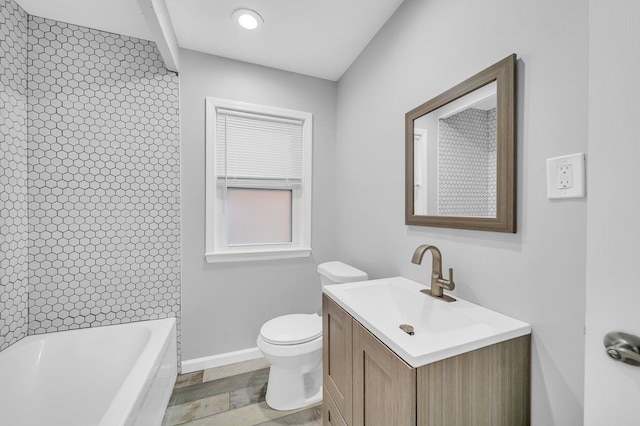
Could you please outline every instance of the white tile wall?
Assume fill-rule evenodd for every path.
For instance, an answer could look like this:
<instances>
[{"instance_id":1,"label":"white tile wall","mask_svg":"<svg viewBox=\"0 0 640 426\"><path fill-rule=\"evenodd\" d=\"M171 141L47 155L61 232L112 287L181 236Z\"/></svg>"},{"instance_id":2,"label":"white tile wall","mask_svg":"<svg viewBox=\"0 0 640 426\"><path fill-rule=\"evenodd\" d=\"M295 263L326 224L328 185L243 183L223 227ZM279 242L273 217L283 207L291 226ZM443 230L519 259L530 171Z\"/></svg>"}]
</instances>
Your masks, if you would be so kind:
<instances>
[{"instance_id":1,"label":"white tile wall","mask_svg":"<svg viewBox=\"0 0 640 426\"><path fill-rule=\"evenodd\" d=\"M27 117L26 68L27 44L27 15L13 0L0 0L0 351L27 335L28 327L28 267L27 178Z\"/></svg>"},{"instance_id":2,"label":"white tile wall","mask_svg":"<svg viewBox=\"0 0 640 426\"><path fill-rule=\"evenodd\" d=\"M473 108L469 109L439 121L439 149L438 214L448 216L466 216L495 217L496 211L495 173L496 167L496 131L495 108L487 111Z\"/></svg>"},{"instance_id":3,"label":"white tile wall","mask_svg":"<svg viewBox=\"0 0 640 426\"><path fill-rule=\"evenodd\" d=\"M29 295L29 334L178 316L180 308L179 92L177 75L166 70L156 46L151 42L31 16L28 25L28 177L30 290Z\"/></svg>"}]
</instances>

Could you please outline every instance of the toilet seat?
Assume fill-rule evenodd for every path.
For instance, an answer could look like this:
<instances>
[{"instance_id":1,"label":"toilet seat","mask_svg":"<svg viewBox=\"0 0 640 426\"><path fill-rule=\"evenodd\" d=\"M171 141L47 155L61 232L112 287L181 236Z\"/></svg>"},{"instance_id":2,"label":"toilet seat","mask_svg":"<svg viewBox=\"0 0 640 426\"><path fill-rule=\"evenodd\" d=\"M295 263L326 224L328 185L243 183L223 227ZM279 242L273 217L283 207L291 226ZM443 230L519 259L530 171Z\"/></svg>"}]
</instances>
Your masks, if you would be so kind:
<instances>
[{"instance_id":1,"label":"toilet seat","mask_svg":"<svg viewBox=\"0 0 640 426\"><path fill-rule=\"evenodd\" d=\"M260 331L261 338L266 342L275 345L293 345L300 344L314 340L322 335L322 318L317 314L291 314L278 317L268 321L263 325Z\"/></svg>"}]
</instances>

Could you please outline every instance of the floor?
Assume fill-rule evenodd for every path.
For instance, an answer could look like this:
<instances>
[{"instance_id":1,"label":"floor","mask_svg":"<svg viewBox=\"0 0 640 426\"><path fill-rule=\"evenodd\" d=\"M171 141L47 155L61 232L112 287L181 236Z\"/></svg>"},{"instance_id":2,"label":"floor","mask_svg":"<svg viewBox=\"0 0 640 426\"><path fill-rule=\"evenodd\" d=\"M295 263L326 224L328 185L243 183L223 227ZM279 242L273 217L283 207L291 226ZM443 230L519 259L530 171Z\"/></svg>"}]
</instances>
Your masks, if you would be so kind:
<instances>
[{"instance_id":1,"label":"floor","mask_svg":"<svg viewBox=\"0 0 640 426\"><path fill-rule=\"evenodd\" d=\"M321 403L300 410L278 411L270 409L265 402L265 396L269 370L269 363L263 358L220 367L179 375L176 382L162 425L166 426L181 425L197 426L221 425L230 426L283 425L322 426Z\"/></svg>"}]
</instances>

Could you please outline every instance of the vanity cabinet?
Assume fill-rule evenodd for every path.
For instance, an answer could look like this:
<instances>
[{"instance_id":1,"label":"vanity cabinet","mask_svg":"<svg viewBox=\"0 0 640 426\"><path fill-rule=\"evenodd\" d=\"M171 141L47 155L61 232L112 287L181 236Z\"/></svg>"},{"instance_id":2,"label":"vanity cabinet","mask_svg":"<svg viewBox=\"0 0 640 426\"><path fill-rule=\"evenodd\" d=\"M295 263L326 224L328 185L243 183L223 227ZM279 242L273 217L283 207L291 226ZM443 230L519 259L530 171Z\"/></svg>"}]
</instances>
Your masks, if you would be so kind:
<instances>
[{"instance_id":1,"label":"vanity cabinet","mask_svg":"<svg viewBox=\"0 0 640 426\"><path fill-rule=\"evenodd\" d=\"M323 294L323 367L324 401L328 401L327 394L331 397L328 404L324 404L324 413L325 425L352 424L352 357L353 353L352 346L352 317L328 297ZM338 415L342 417L341 422L337 417ZM333 419L328 424L327 419Z\"/></svg>"},{"instance_id":2,"label":"vanity cabinet","mask_svg":"<svg viewBox=\"0 0 640 426\"><path fill-rule=\"evenodd\" d=\"M526 335L455 356L416 368L411 367L325 294L323 294L323 343L324 383L323 417L325 425L382 426L392 425L451 426L485 425L490 426L528 426L530 422L530 335Z\"/></svg>"}]
</instances>

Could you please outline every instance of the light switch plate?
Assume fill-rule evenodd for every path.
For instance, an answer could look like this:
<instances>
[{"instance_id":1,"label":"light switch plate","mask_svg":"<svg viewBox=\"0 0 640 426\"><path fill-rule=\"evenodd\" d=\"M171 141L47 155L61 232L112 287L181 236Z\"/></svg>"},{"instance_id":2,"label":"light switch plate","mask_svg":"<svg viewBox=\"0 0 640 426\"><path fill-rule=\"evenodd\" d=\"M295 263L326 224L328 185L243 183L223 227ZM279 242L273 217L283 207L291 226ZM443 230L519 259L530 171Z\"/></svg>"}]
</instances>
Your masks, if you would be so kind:
<instances>
[{"instance_id":1,"label":"light switch plate","mask_svg":"<svg viewBox=\"0 0 640 426\"><path fill-rule=\"evenodd\" d=\"M547 159L547 195L549 199L577 198L581 198L585 196L585 153L579 153L570 155L552 158Z\"/></svg>"}]
</instances>

